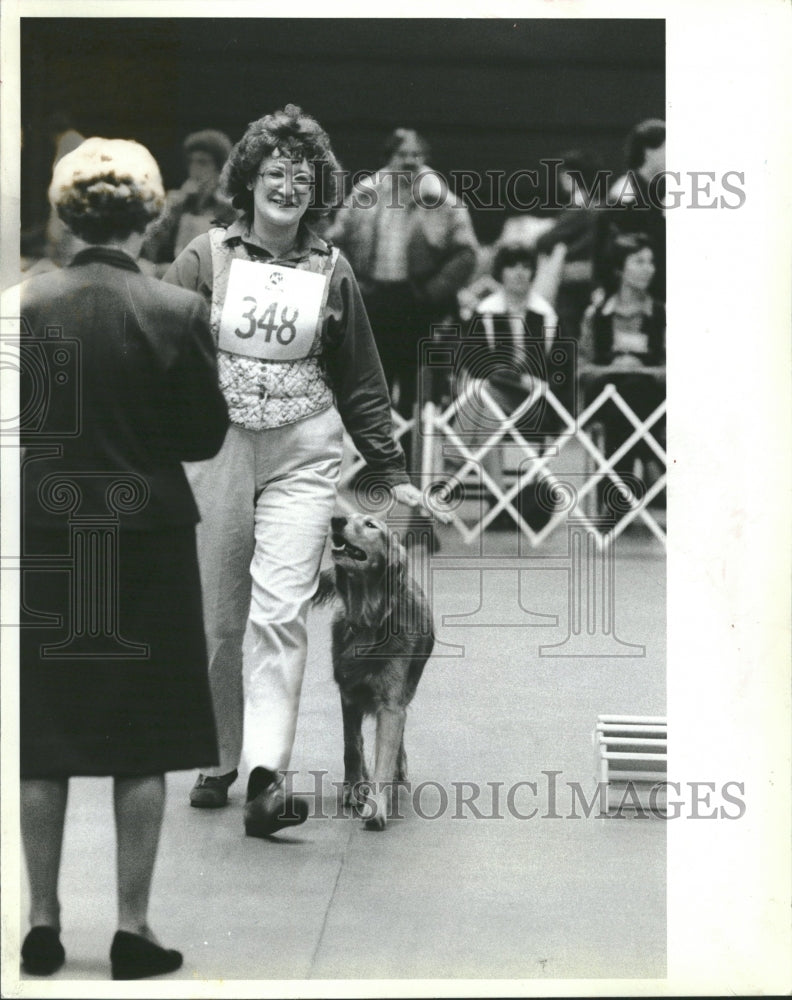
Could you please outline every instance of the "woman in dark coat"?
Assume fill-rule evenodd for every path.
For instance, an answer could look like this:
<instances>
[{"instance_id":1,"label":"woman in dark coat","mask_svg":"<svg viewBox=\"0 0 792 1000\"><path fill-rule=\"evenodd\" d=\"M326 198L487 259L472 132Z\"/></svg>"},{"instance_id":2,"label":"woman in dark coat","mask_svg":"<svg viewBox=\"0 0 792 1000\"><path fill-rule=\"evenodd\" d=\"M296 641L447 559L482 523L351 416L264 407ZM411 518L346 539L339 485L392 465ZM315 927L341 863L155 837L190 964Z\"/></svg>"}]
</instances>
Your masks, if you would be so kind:
<instances>
[{"instance_id":1,"label":"woman in dark coat","mask_svg":"<svg viewBox=\"0 0 792 1000\"><path fill-rule=\"evenodd\" d=\"M160 212L164 195L158 167L144 146L122 140L89 139L55 165L49 200L83 247L67 268L30 279L21 289L23 556L20 698L22 836L30 886L30 931L22 947L23 968L35 974L52 974L66 959L60 940L59 868L69 777L113 776L118 853L118 930L110 950L113 979L130 979L171 971L181 966L181 953L160 947L147 923L148 900L164 807L166 771L212 764L217 760L216 736L208 683L195 538L198 513L180 462L210 458L220 449L227 427L227 408L219 388L206 307L199 296L143 276L135 262L147 224Z\"/></svg>"}]
</instances>

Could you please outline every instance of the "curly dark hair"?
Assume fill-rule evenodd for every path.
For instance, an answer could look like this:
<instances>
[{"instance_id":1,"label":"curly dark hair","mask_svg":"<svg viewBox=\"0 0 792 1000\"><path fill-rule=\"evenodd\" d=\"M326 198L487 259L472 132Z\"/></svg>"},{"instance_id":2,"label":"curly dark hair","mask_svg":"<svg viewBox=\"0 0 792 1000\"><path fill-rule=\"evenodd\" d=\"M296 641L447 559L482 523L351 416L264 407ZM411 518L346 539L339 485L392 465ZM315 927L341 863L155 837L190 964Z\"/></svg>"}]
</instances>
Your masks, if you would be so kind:
<instances>
[{"instance_id":1,"label":"curly dark hair","mask_svg":"<svg viewBox=\"0 0 792 1000\"><path fill-rule=\"evenodd\" d=\"M307 160L314 167L314 180L310 204L304 218L308 222L324 217L339 204L344 192L340 165L332 149L329 137L317 121L296 105L287 104L284 108L250 123L240 141L234 146L223 170L221 184L234 205L250 221L253 215L254 195L248 184L256 180L262 160L277 151L295 161Z\"/></svg>"}]
</instances>

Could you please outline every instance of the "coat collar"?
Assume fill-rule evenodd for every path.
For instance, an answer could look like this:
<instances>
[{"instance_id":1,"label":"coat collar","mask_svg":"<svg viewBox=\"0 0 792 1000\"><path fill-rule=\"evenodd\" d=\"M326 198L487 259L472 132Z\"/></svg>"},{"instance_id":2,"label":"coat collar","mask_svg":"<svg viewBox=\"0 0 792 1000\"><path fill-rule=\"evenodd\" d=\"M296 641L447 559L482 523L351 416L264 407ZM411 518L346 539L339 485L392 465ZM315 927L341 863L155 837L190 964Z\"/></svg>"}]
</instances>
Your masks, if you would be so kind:
<instances>
[{"instance_id":1,"label":"coat collar","mask_svg":"<svg viewBox=\"0 0 792 1000\"><path fill-rule=\"evenodd\" d=\"M75 267L91 263L98 262L140 273L140 269L134 259L125 252L116 248L104 245L91 245L77 253L68 266Z\"/></svg>"},{"instance_id":2,"label":"coat collar","mask_svg":"<svg viewBox=\"0 0 792 1000\"><path fill-rule=\"evenodd\" d=\"M325 254L330 253L330 246L303 223L298 230L297 243L291 251L279 259L296 261L306 258L313 250ZM227 227L223 242L229 245L242 243L258 252L272 258L270 251L266 250L248 224L244 219L238 218Z\"/></svg>"}]
</instances>

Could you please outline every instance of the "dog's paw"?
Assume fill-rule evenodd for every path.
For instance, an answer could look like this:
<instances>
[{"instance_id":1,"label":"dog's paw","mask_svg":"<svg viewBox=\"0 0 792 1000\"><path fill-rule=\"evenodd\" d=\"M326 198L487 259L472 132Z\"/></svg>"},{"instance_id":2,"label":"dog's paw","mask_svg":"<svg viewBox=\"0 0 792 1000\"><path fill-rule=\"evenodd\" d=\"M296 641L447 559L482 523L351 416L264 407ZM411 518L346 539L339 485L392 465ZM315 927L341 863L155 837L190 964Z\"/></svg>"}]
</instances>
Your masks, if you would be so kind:
<instances>
[{"instance_id":1,"label":"dog's paw","mask_svg":"<svg viewBox=\"0 0 792 1000\"><path fill-rule=\"evenodd\" d=\"M386 799L381 789L378 794L366 797L359 810L360 816L364 821L364 825L367 830L380 831L384 831L386 824Z\"/></svg>"},{"instance_id":2,"label":"dog's paw","mask_svg":"<svg viewBox=\"0 0 792 1000\"><path fill-rule=\"evenodd\" d=\"M386 823L385 816L381 813L377 813L364 821L364 827L366 830L380 832L384 831L386 827Z\"/></svg>"},{"instance_id":3,"label":"dog's paw","mask_svg":"<svg viewBox=\"0 0 792 1000\"><path fill-rule=\"evenodd\" d=\"M344 785L343 798L343 803L344 807L359 811L364 804L371 799L371 790L369 785L363 780L359 780L351 781L347 780Z\"/></svg>"}]
</instances>

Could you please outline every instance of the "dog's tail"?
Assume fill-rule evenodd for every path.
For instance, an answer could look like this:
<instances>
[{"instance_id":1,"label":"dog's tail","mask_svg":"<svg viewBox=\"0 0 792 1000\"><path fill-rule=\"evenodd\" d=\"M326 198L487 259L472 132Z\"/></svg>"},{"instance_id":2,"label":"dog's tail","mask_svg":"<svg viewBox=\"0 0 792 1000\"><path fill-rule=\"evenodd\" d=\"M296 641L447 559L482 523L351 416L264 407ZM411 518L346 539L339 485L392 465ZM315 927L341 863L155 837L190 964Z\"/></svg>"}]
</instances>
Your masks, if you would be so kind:
<instances>
[{"instance_id":1,"label":"dog's tail","mask_svg":"<svg viewBox=\"0 0 792 1000\"><path fill-rule=\"evenodd\" d=\"M312 599L312 605L322 605L330 603L337 595L334 569L321 571L319 578L318 587Z\"/></svg>"}]
</instances>

